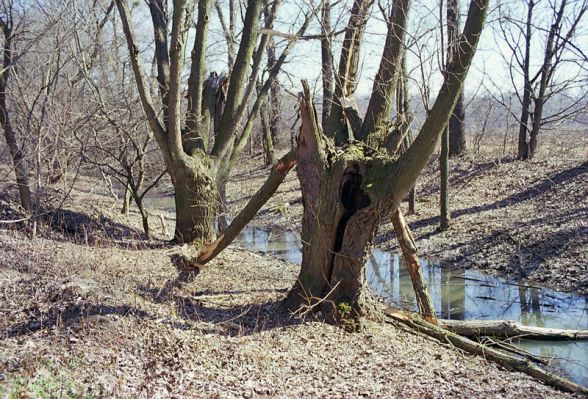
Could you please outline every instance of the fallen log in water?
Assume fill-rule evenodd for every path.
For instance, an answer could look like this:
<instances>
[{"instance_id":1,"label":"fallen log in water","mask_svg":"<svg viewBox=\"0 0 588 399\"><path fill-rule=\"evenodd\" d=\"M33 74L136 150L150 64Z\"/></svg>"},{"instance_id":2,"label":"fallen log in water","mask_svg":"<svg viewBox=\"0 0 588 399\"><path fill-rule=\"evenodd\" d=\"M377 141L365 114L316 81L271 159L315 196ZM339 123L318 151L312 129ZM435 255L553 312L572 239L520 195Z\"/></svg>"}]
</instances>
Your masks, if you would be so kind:
<instances>
[{"instance_id":1,"label":"fallen log in water","mask_svg":"<svg viewBox=\"0 0 588 399\"><path fill-rule=\"evenodd\" d=\"M487 336L513 338L514 337L539 340L588 340L588 330L568 330L553 328L547 328L530 326L526 326L511 320L470 320L466 321L456 320L438 320L439 326L462 336L475 337Z\"/></svg>"},{"instance_id":2,"label":"fallen log in water","mask_svg":"<svg viewBox=\"0 0 588 399\"><path fill-rule=\"evenodd\" d=\"M399 312L389 309L384 312L391 319L402 323L421 333L428 335L442 342L449 342L454 346L472 354L479 355L508 369L525 373L551 386L563 391L588 395L588 388L582 386L572 382L567 379L547 371L528 360L519 358L476 342L457 334L434 325L422 319L403 312Z\"/></svg>"}]
</instances>

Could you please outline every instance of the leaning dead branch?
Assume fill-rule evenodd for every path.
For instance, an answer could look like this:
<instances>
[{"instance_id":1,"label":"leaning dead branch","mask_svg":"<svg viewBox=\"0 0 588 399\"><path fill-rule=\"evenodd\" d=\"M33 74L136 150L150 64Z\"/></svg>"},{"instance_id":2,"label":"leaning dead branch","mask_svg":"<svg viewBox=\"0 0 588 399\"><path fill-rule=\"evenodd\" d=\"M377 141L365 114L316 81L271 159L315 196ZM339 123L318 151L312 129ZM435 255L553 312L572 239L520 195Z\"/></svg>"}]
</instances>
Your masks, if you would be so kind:
<instances>
[{"instance_id":1,"label":"leaning dead branch","mask_svg":"<svg viewBox=\"0 0 588 399\"><path fill-rule=\"evenodd\" d=\"M296 163L295 155L295 151L290 151L274 165L268 177L262 187L257 191L244 208L235 218L227 228L224 233L213 242L209 244L202 250L197 259L197 265L204 265L213 259L234 240L241 231L257 212L275 192L286 176Z\"/></svg>"}]
</instances>

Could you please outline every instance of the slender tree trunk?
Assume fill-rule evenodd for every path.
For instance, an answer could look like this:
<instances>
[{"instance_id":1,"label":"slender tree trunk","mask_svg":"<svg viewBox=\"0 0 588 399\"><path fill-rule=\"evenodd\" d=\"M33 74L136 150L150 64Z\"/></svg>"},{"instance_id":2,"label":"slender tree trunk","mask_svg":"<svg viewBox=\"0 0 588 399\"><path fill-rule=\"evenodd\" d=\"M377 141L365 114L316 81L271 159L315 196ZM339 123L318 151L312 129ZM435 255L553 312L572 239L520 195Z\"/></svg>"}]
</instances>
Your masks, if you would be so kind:
<instances>
[{"instance_id":1,"label":"slender tree trunk","mask_svg":"<svg viewBox=\"0 0 588 399\"><path fill-rule=\"evenodd\" d=\"M465 123L464 124L465 116L465 112L463 100L463 92L459 97L449 122L449 157L453 157L461 155L466 152L467 146L466 146Z\"/></svg>"},{"instance_id":2,"label":"slender tree trunk","mask_svg":"<svg viewBox=\"0 0 588 399\"><path fill-rule=\"evenodd\" d=\"M535 5L534 0L529 0L528 4L525 37L525 53L523 61L523 80L524 82L523 97L521 105L521 115L519 127L518 146L518 160L526 160L529 156L529 144L527 140L527 134L529 130L529 122L531 103L532 88L530 78L530 50L532 26L532 20L534 5Z\"/></svg>"},{"instance_id":3,"label":"slender tree trunk","mask_svg":"<svg viewBox=\"0 0 588 399\"><path fill-rule=\"evenodd\" d=\"M124 191L123 196L123 204L121 210L121 214L127 215L129 213L131 194L129 189L129 185L127 184Z\"/></svg>"},{"instance_id":4,"label":"slender tree trunk","mask_svg":"<svg viewBox=\"0 0 588 399\"><path fill-rule=\"evenodd\" d=\"M544 102L541 96L534 101L534 109L532 121L532 126L530 134L530 138L528 146L528 158L530 159L534 158L536 151L538 143L538 136L541 126L541 122L543 111Z\"/></svg>"},{"instance_id":5,"label":"slender tree trunk","mask_svg":"<svg viewBox=\"0 0 588 399\"><path fill-rule=\"evenodd\" d=\"M17 143L15 133L11 126L8 113L6 110L5 94L3 91L0 95L0 124L3 126L4 134L9 149L13 164L21 205L25 210L30 211L33 209L33 203L29 184L26 169L24 163L24 156Z\"/></svg>"},{"instance_id":6,"label":"slender tree trunk","mask_svg":"<svg viewBox=\"0 0 588 399\"><path fill-rule=\"evenodd\" d=\"M33 209L33 202L26 170L24 163L24 154L18 145L15 131L13 129L10 119L7 104L7 87L8 81L12 68L12 43L13 33L11 27L12 21L1 21L4 38L3 57L3 70L0 74L0 124L4 131L5 139L11 155L13 165L20 198L21 205L25 210L30 211Z\"/></svg>"},{"instance_id":7,"label":"slender tree trunk","mask_svg":"<svg viewBox=\"0 0 588 399\"><path fill-rule=\"evenodd\" d=\"M260 110L260 116L263 138L264 159L266 165L271 165L275 163L275 157L273 139L271 130L269 124L270 124L268 116L266 107L262 107Z\"/></svg>"},{"instance_id":8,"label":"slender tree trunk","mask_svg":"<svg viewBox=\"0 0 588 399\"><path fill-rule=\"evenodd\" d=\"M142 199L138 193L134 193L133 195L140 214L141 216L143 229L146 236L149 240L151 238L151 234L149 225L148 220L148 215L143 203Z\"/></svg>"},{"instance_id":9,"label":"slender tree trunk","mask_svg":"<svg viewBox=\"0 0 588 399\"><path fill-rule=\"evenodd\" d=\"M457 100L456 104L449 121L449 157L459 156L466 151L465 122L465 114L463 92L461 92ZM459 0L447 0L447 25L448 47L448 55L449 59L453 58L456 50L457 39L459 34L459 27L460 23L459 12Z\"/></svg>"},{"instance_id":10,"label":"slender tree trunk","mask_svg":"<svg viewBox=\"0 0 588 399\"><path fill-rule=\"evenodd\" d=\"M412 215L415 213L416 209L416 201L417 197L416 190L416 183L414 188L410 191L408 201L408 210L407 215Z\"/></svg>"},{"instance_id":11,"label":"slender tree trunk","mask_svg":"<svg viewBox=\"0 0 588 399\"><path fill-rule=\"evenodd\" d=\"M272 142L272 147L278 142L279 132L281 121L281 106L280 87L279 83L276 79L271 86L268 100L266 104L269 118L268 121L268 126L271 134ZM271 70L276 65L276 50L274 41L270 39L268 42L267 52L268 56L268 69ZM273 164L275 162L275 158L273 155L269 164Z\"/></svg>"},{"instance_id":12,"label":"slender tree trunk","mask_svg":"<svg viewBox=\"0 0 588 399\"><path fill-rule=\"evenodd\" d=\"M226 179L224 181L218 184L218 210L219 208L217 219L217 226L219 234L224 232L228 226L228 220L227 218L229 210L228 207L226 191Z\"/></svg>"},{"instance_id":13,"label":"slender tree trunk","mask_svg":"<svg viewBox=\"0 0 588 399\"><path fill-rule=\"evenodd\" d=\"M406 54L403 54L401 64L401 76L398 83L396 93L397 91L397 109L401 124L406 124L406 133L403 139L402 152L409 148L413 141L412 126L411 127L412 119L412 113L408 91L408 74L406 60ZM411 190L408 197L408 210L407 214L410 215L415 213L416 196L416 181L415 184Z\"/></svg>"},{"instance_id":14,"label":"slender tree trunk","mask_svg":"<svg viewBox=\"0 0 588 399\"><path fill-rule=\"evenodd\" d=\"M447 127L442 134L440 164L441 183L440 192L440 230L446 230L449 226L450 216L448 192L449 192L449 161L448 157L449 151L449 130Z\"/></svg>"}]
</instances>

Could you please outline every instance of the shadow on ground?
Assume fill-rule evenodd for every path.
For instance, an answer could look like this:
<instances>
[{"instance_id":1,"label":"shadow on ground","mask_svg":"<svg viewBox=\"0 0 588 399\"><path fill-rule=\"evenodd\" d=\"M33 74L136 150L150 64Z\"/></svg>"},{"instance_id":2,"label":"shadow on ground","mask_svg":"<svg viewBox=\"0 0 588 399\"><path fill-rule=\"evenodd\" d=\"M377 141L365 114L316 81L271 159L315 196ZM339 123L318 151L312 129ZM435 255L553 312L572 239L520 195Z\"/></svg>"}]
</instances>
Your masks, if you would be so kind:
<instances>
[{"instance_id":1,"label":"shadow on ground","mask_svg":"<svg viewBox=\"0 0 588 399\"><path fill-rule=\"evenodd\" d=\"M530 200L540 196L551 190L555 189L559 185L563 184L584 174L588 174L588 162L576 167L563 171L534 184L522 191L514 194L492 203L463 209L455 210L451 212L452 218L455 219L464 216L507 207L521 202ZM439 223L439 218L436 216L408 223L413 232L421 228L437 224Z\"/></svg>"},{"instance_id":2,"label":"shadow on ground","mask_svg":"<svg viewBox=\"0 0 588 399\"><path fill-rule=\"evenodd\" d=\"M0 229L8 230L13 229L25 232L29 236L33 236L33 231L36 236L59 241L67 241L82 245L105 247L121 247L129 249L137 249L162 248L168 244L162 241L148 241L143 231L115 221L102 215L95 217L82 212L65 209L51 209L41 210L36 218L29 217L14 203L0 196L0 215L3 215Z\"/></svg>"},{"instance_id":3,"label":"shadow on ground","mask_svg":"<svg viewBox=\"0 0 588 399\"><path fill-rule=\"evenodd\" d=\"M259 303L248 303L229 306L216 306L206 301L201 301L197 296L177 293L169 291L164 296L158 295L158 303L162 305L172 305L175 309L175 317L164 317L128 304L114 305L102 303L90 304L84 302L52 307L48 312L30 317L27 321L14 324L0 334L0 341L6 339L25 336L40 332L53 333L55 329L67 330L72 329L79 329L101 323L105 323L109 320L108 316L115 315L119 317L149 321L158 324L163 324L174 329L185 330L195 329L202 333L231 336L238 335L250 335L271 329L300 324L301 320L291 316L281 308L281 300L272 300ZM151 292L142 292L141 296L151 298ZM221 292L215 295L229 295Z\"/></svg>"}]
</instances>

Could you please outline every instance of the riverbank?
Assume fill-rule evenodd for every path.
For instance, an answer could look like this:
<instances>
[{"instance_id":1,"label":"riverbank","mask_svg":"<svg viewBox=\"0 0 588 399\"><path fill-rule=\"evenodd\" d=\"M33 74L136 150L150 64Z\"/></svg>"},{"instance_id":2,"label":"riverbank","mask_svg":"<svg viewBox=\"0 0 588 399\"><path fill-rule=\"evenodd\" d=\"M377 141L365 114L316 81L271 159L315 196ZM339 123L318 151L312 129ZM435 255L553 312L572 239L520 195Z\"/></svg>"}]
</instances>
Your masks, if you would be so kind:
<instances>
[{"instance_id":1,"label":"riverbank","mask_svg":"<svg viewBox=\"0 0 588 399\"><path fill-rule=\"evenodd\" d=\"M436 161L430 162L417 183L417 195L416 214L406 216L417 242L419 254L441 262L443 266L455 269L471 269L588 296L588 164L584 158L563 159L555 157L520 163L510 158L471 157L467 156L450 161L450 204L452 215L451 228L442 232L438 230L439 178ZM252 223L261 226L280 226L299 231L302 211L298 182L295 172L291 172L272 199L260 211ZM232 200L231 208L235 213L261 185L268 171L257 166L262 161L258 160L244 166L229 187L229 196ZM381 226L376 243L379 248L399 252L391 222ZM406 213L406 202L402 207Z\"/></svg>"},{"instance_id":2,"label":"riverbank","mask_svg":"<svg viewBox=\"0 0 588 399\"><path fill-rule=\"evenodd\" d=\"M160 239L141 241L140 222L136 212L127 217L119 214L109 197L96 190L75 190L65 203L66 210L51 228L39 228L33 240L30 227L13 224L0 226L0 397L199 397L222 398L245 397L400 397L404 398L443 397L509 398L574 397L554 390L523 374L509 372L479 357L468 356L449 345L419 335L400 326L374 323L363 333L349 333L311 318L293 317L280 310L279 303L296 278L298 266L231 246L197 275L182 279L174 264L173 249ZM2 202L3 215L10 211L10 205ZM163 229L154 229L157 234L163 234Z\"/></svg>"}]
</instances>

